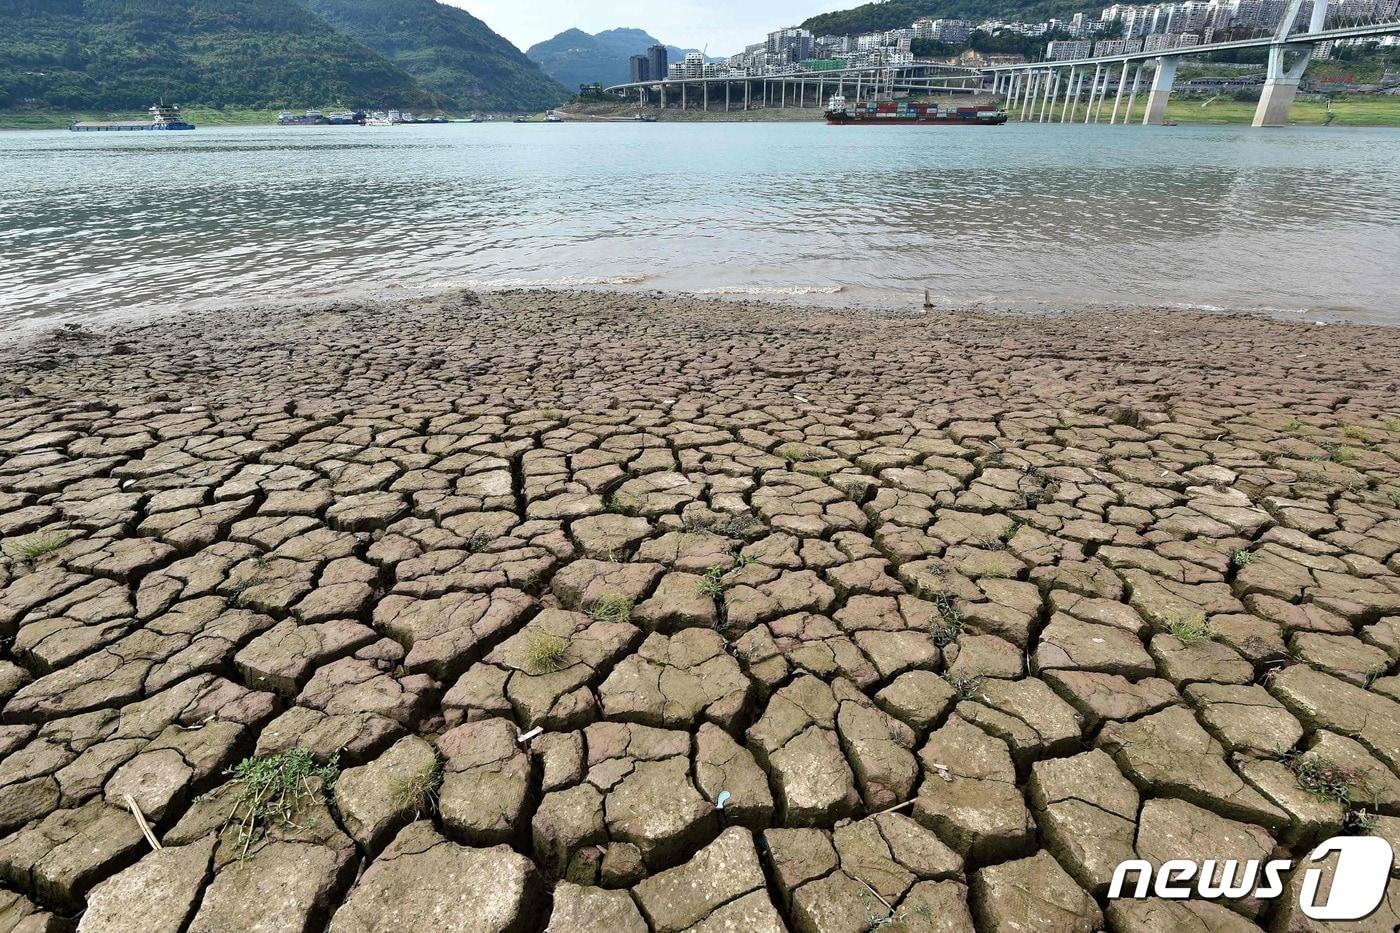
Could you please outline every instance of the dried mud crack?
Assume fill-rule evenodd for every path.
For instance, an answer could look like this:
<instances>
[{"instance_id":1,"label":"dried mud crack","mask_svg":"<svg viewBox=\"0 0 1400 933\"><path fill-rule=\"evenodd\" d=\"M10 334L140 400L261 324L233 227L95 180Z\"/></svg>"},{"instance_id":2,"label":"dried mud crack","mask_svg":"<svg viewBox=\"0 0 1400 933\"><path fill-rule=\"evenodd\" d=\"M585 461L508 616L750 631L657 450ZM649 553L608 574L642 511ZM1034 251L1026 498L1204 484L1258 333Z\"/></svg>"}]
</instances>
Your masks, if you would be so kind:
<instances>
[{"instance_id":1,"label":"dried mud crack","mask_svg":"<svg viewBox=\"0 0 1400 933\"><path fill-rule=\"evenodd\" d=\"M1297 909L1298 871L1282 899L1107 901L1112 869L1123 860L1298 858L1338 832L1400 837L1400 331L1146 311L1025 317L827 312L654 297L527 292L200 314L108 333L73 330L0 350L0 928L30 931L581 931L1320 930ZM255 821L246 776L275 781L299 766ZM1395 881L1366 930L1400 923L1400 882Z\"/></svg>"}]
</instances>

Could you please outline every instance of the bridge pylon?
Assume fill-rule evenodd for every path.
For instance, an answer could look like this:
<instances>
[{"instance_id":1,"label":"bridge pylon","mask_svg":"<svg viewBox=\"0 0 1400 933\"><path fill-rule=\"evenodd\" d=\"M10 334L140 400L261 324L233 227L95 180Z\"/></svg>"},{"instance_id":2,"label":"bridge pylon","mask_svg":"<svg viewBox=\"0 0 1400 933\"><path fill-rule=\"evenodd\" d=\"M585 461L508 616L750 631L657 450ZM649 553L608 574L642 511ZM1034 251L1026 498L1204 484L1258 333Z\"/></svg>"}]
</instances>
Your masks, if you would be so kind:
<instances>
[{"instance_id":1,"label":"bridge pylon","mask_svg":"<svg viewBox=\"0 0 1400 933\"><path fill-rule=\"evenodd\" d=\"M1265 81L1252 123L1253 127L1286 126L1298 88L1313 51L1312 43L1289 43L1288 40L1301 7L1302 0L1291 0L1275 34L1275 42L1270 47ZM1328 0L1314 0L1308 32L1319 32L1325 27ZM1285 61L1288 54L1295 56L1292 62Z\"/></svg>"}]
</instances>

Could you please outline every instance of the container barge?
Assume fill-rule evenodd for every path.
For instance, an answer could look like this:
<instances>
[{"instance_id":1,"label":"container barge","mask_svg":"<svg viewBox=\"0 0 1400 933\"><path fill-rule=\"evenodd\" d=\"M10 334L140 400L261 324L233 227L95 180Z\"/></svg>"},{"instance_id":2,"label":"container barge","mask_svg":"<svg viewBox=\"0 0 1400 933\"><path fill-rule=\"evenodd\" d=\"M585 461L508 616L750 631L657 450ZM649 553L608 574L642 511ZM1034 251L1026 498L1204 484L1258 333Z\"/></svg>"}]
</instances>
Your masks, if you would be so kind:
<instances>
[{"instance_id":1,"label":"container barge","mask_svg":"<svg viewBox=\"0 0 1400 933\"><path fill-rule=\"evenodd\" d=\"M148 121L81 121L70 124L69 129L74 132L118 132L141 131L186 131L196 129L195 125L187 122L183 118L178 107L159 104L148 108L152 118Z\"/></svg>"},{"instance_id":2,"label":"container barge","mask_svg":"<svg viewBox=\"0 0 1400 933\"><path fill-rule=\"evenodd\" d=\"M999 125L1007 122L1007 112L992 105L950 108L932 104L883 101L849 106L844 96L836 95L829 100L825 113L827 125L894 125L917 126L954 126Z\"/></svg>"},{"instance_id":3,"label":"container barge","mask_svg":"<svg viewBox=\"0 0 1400 933\"><path fill-rule=\"evenodd\" d=\"M280 112L278 119L278 126L347 126L351 125L364 126L368 119L363 111L339 111L325 114L318 110L307 110L303 115L287 111Z\"/></svg>"}]
</instances>

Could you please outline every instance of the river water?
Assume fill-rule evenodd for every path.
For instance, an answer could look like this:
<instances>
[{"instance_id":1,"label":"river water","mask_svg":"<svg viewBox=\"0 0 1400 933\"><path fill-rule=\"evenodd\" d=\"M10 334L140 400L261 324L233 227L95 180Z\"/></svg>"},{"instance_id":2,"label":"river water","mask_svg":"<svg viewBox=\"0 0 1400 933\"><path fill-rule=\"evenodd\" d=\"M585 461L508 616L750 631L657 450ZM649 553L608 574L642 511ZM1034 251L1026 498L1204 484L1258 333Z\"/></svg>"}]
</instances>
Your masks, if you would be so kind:
<instances>
[{"instance_id":1,"label":"river water","mask_svg":"<svg viewBox=\"0 0 1400 933\"><path fill-rule=\"evenodd\" d=\"M450 287L574 286L780 297L825 304L916 307L926 287L942 306L1030 309L1144 305L1266 312L1400 325L1400 129L1009 125L997 128L829 128L820 124L501 124L381 128L205 128L192 133L76 134L61 132L0 132L0 328L140 315L173 307L341 294L408 295Z\"/></svg>"}]
</instances>

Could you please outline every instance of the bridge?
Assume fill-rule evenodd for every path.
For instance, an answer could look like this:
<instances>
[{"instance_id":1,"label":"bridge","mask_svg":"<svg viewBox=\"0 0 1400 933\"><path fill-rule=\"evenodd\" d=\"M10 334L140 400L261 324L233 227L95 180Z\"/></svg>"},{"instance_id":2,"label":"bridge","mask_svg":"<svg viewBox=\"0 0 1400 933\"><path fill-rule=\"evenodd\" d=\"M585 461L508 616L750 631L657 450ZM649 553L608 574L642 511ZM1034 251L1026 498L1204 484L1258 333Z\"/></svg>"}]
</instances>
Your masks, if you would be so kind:
<instances>
[{"instance_id":1,"label":"bridge","mask_svg":"<svg viewBox=\"0 0 1400 933\"><path fill-rule=\"evenodd\" d=\"M1085 58L985 67L980 72L991 80L991 91L1006 98L1006 107L1015 119L1040 122L1054 121L1053 112L1059 108L1059 122L1076 122L1080 101L1085 103L1083 122L1100 122L1108 89L1117 85L1108 123L1118 123L1120 108L1126 123L1133 111L1147 64L1153 66L1147 104L1142 121L1146 125L1163 124L1179 61L1184 57L1243 49L1269 48L1269 60L1253 126L1285 126L1301 79L1317 43L1400 34L1400 21L1351 25L1326 29L1327 0L1315 1L1307 31L1292 32L1303 0L1291 0L1282 21L1272 35L1193 46L1130 52ZM1128 96L1127 107L1122 107L1125 92ZM1084 83L1088 76L1087 100Z\"/></svg>"},{"instance_id":2,"label":"bridge","mask_svg":"<svg viewBox=\"0 0 1400 933\"><path fill-rule=\"evenodd\" d=\"M637 96L639 101L657 100L662 108L710 110L712 100L717 108L722 100L725 111L755 107L823 107L829 94L845 94L856 100L869 99L894 92L929 93L976 93L985 89L986 78L980 69L913 61L907 64L810 70L795 67L787 71L757 75L731 74L700 77L677 77L620 84L605 88L609 92Z\"/></svg>"},{"instance_id":3,"label":"bridge","mask_svg":"<svg viewBox=\"0 0 1400 933\"><path fill-rule=\"evenodd\" d=\"M677 77L613 85L606 90L625 95L635 93L643 104L649 97L665 107L710 109L722 100L725 112L737 107L823 107L829 93L839 93L857 103L898 92L968 94L990 91L1004 99L1013 120L1053 122L1078 122L1080 103L1084 104L1083 122L1101 122L1109 88L1116 87L1108 123L1128 122L1147 71L1151 67L1143 125L1162 124L1181 58L1242 49L1266 48L1270 51L1265 79L1253 126L1285 126L1300 82L1317 43L1400 34L1400 21L1357 23L1327 29L1327 0L1315 0L1306 31L1293 31L1304 0L1290 0L1278 27L1267 35L1191 46L1128 52L1069 60L1043 61L971 68L923 62L877 66L812 70L797 68L774 74Z\"/></svg>"}]
</instances>

